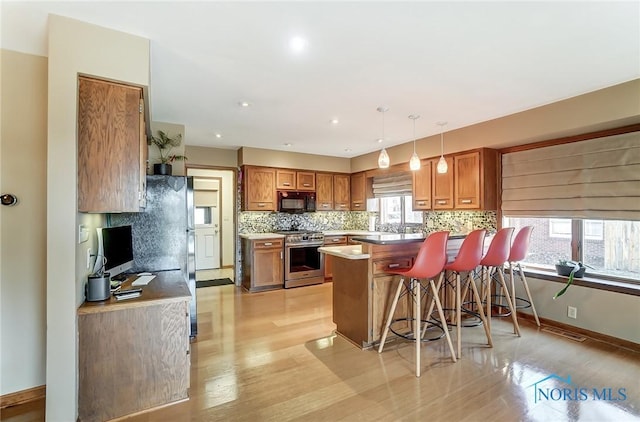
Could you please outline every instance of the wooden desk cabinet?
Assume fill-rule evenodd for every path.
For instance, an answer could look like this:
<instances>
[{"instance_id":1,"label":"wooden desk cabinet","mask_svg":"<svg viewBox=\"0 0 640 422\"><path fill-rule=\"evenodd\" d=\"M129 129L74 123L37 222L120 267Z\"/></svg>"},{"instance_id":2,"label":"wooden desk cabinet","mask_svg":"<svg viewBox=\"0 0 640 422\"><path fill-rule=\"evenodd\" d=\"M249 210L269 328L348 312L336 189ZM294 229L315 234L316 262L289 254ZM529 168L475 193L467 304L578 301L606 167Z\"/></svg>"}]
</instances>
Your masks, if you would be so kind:
<instances>
[{"instance_id":1,"label":"wooden desk cabinet","mask_svg":"<svg viewBox=\"0 0 640 422\"><path fill-rule=\"evenodd\" d=\"M188 399L190 380L189 303L191 297L187 284L179 278L165 276L161 273L145 287L140 298L117 301L112 298L103 302L84 303L78 310L79 356L79 389L78 404L79 421L104 421Z\"/></svg>"}]
</instances>

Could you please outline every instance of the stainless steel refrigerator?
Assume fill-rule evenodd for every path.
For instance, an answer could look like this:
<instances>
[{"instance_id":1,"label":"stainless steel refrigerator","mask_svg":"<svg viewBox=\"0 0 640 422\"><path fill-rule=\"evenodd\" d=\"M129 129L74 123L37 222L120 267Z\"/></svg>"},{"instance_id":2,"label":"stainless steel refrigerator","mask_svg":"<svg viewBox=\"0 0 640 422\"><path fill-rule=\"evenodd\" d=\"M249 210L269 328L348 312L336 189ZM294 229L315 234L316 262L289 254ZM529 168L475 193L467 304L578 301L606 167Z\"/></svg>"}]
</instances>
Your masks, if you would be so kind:
<instances>
[{"instance_id":1,"label":"stainless steel refrigerator","mask_svg":"<svg viewBox=\"0 0 640 422\"><path fill-rule=\"evenodd\" d=\"M109 214L111 226L132 225L134 264L132 272L138 272L181 271L188 284L192 297L190 307L191 337L195 337L197 332L196 286L195 279L195 241L193 187L193 178L181 176L147 176L147 198L145 211L135 213Z\"/></svg>"}]
</instances>

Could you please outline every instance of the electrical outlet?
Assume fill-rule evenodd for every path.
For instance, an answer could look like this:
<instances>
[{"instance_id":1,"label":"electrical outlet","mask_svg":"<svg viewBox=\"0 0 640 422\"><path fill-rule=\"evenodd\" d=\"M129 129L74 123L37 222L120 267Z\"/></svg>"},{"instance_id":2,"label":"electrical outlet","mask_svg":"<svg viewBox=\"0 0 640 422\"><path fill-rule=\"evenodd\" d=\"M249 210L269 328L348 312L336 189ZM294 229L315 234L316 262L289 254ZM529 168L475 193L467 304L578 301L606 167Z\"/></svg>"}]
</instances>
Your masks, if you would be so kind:
<instances>
[{"instance_id":1,"label":"electrical outlet","mask_svg":"<svg viewBox=\"0 0 640 422\"><path fill-rule=\"evenodd\" d=\"M573 319L577 319L577 309L576 307L568 306L568 317Z\"/></svg>"},{"instance_id":2,"label":"electrical outlet","mask_svg":"<svg viewBox=\"0 0 640 422\"><path fill-rule=\"evenodd\" d=\"M86 254L87 260L87 269L90 269L91 267L91 261L93 253L91 248L88 248L87 251L87 256Z\"/></svg>"}]
</instances>

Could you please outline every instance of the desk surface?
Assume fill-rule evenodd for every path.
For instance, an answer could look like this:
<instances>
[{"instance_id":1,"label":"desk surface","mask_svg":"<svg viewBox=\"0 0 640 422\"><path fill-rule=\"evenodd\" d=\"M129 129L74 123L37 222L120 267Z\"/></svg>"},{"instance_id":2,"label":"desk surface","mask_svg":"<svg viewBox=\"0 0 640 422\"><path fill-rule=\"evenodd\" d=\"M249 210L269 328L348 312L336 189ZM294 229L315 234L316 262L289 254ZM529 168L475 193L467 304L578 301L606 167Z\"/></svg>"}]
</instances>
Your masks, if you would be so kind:
<instances>
[{"instance_id":1,"label":"desk surface","mask_svg":"<svg viewBox=\"0 0 640 422\"><path fill-rule=\"evenodd\" d=\"M127 308L131 308L149 306L162 302L186 301L191 299L191 294L188 286L184 279L183 274L179 271L166 271L155 273L156 277L144 286L139 286L142 290L140 297L117 301L112 295L108 300L93 302L89 302L85 301L78 309L78 315L112 311ZM137 274L133 274L122 283L121 289L128 289L132 288L131 283L137 278Z\"/></svg>"}]
</instances>

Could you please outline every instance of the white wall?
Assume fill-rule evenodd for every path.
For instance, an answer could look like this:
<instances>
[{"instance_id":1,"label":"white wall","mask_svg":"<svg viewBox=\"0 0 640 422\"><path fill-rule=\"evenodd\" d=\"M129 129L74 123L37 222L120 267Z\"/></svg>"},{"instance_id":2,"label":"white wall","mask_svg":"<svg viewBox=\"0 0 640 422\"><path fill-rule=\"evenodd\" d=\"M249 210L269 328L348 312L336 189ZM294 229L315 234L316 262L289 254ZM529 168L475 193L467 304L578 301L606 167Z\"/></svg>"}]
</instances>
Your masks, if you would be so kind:
<instances>
[{"instance_id":1,"label":"white wall","mask_svg":"<svg viewBox=\"0 0 640 422\"><path fill-rule=\"evenodd\" d=\"M46 219L47 73L47 58L3 50L0 55L0 126L0 192L16 194L19 201L17 205L10 207L0 206L0 395L45 385L46 311Z\"/></svg>"},{"instance_id":2,"label":"white wall","mask_svg":"<svg viewBox=\"0 0 640 422\"><path fill-rule=\"evenodd\" d=\"M190 176L213 177L218 177L222 179L221 190L221 218L222 242L221 265L224 267L229 267L234 265L235 220L235 209L234 205L235 199L235 184L233 171L229 170L216 170L188 168L186 174Z\"/></svg>"},{"instance_id":3,"label":"white wall","mask_svg":"<svg viewBox=\"0 0 640 422\"><path fill-rule=\"evenodd\" d=\"M636 296L574 285L570 286L566 293L554 301L553 297L565 284L529 277L527 279L538 315L540 317L640 344L640 297ZM516 278L516 293L517 297L527 298L521 283ZM567 306L577 307L577 319L567 318ZM521 311L531 314L531 310L526 308Z\"/></svg>"},{"instance_id":4,"label":"white wall","mask_svg":"<svg viewBox=\"0 0 640 422\"><path fill-rule=\"evenodd\" d=\"M95 247L95 227L102 224L102 216L77 214L77 118L77 78L79 73L144 86L149 86L149 41L143 38L111 30L60 16L50 15L48 24L49 32L47 192L47 367L46 371L47 391L46 409L47 421L72 421L77 419L77 342L76 309L84 300L83 290L87 273L85 255L87 247ZM90 242L77 245L77 224L84 224L89 227L91 235Z\"/></svg>"}]
</instances>

